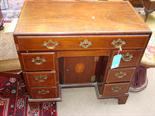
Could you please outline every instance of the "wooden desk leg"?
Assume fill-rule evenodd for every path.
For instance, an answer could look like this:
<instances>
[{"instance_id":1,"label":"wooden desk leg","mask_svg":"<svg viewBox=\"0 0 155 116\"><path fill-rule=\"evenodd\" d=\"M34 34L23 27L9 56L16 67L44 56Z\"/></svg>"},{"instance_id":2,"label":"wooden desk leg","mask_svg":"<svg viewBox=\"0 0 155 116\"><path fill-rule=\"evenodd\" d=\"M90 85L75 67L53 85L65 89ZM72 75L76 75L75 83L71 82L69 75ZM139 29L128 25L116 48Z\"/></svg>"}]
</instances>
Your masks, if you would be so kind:
<instances>
[{"instance_id":1,"label":"wooden desk leg","mask_svg":"<svg viewBox=\"0 0 155 116\"><path fill-rule=\"evenodd\" d=\"M124 94L118 97L118 104L125 104L129 95L127 92L126 94Z\"/></svg>"}]
</instances>

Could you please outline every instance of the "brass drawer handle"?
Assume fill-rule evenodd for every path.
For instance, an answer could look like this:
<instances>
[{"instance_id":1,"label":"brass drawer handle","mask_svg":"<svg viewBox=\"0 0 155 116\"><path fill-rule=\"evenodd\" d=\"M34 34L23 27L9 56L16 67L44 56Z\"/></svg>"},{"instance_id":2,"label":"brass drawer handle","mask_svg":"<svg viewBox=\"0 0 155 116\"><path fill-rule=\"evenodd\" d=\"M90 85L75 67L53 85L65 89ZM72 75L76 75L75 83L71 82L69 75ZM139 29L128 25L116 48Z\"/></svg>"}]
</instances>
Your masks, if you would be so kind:
<instances>
[{"instance_id":1,"label":"brass drawer handle","mask_svg":"<svg viewBox=\"0 0 155 116\"><path fill-rule=\"evenodd\" d=\"M128 52L127 53L122 55L122 60L126 62L128 62L132 60L133 59L133 55Z\"/></svg>"},{"instance_id":2,"label":"brass drawer handle","mask_svg":"<svg viewBox=\"0 0 155 116\"><path fill-rule=\"evenodd\" d=\"M81 42L80 43L80 47L84 48L88 48L88 47L92 46L92 42L86 39Z\"/></svg>"},{"instance_id":3,"label":"brass drawer handle","mask_svg":"<svg viewBox=\"0 0 155 116\"><path fill-rule=\"evenodd\" d=\"M47 90L41 89L43 90L39 90L38 93L39 94L46 95L44 94L49 94L50 92L51 91Z\"/></svg>"},{"instance_id":4,"label":"brass drawer handle","mask_svg":"<svg viewBox=\"0 0 155 116\"><path fill-rule=\"evenodd\" d=\"M37 56L36 58L32 58L32 63L34 63L36 65L40 65L44 63L45 61L46 63L46 59L42 58Z\"/></svg>"},{"instance_id":5,"label":"brass drawer handle","mask_svg":"<svg viewBox=\"0 0 155 116\"><path fill-rule=\"evenodd\" d=\"M116 73L115 72L115 77L119 78L120 79L126 76L127 74L127 73L120 71Z\"/></svg>"},{"instance_id":6,"label":"brass drawer handle","mask_svg":"<svg viewBox=\"0 0 155 116\"><path fill-rule=\"evenodd\" d=\"M119 92L122 88L118 86L112 86L112 89L111 87L112 92L116 92L115 93Z\"/></svg>"},{"instance_id":7,"label":"brass drawer handle","mask_svg":"<svg viewBox=\"0 0 155 116\"><path fill-rule=\"evenodd\" d=\"M57 45L58 47L59 43L51 40L47 40L49 41L44 41L43 46L47 48L48 49L54 49Z\"/></svg>"},{"instance_id":8,"label":"brass drawer handle","mask_svg":"<svg viewBox=\"0 0 155 116\"><path fill-rule=\"evenodd\" d=\"M121 39L116 39L118 40L113 40L111 44L112 44L114 48L118 48L118 49L127 43L125 42L127 41L125 41Z\"/></svg>"},{"instance_id":9,"label":"brass drawer handle","mask_svg":"<svg viewBox=\"0 0 155 116\"><path fill-rule=\"evenodd\" d=\"M34 79L37 81L41 82L45 82L46 79L47 81L48 77L49 76L44 75L40 75L38 76L34 76Z\"/></svg>"}]
</instances>

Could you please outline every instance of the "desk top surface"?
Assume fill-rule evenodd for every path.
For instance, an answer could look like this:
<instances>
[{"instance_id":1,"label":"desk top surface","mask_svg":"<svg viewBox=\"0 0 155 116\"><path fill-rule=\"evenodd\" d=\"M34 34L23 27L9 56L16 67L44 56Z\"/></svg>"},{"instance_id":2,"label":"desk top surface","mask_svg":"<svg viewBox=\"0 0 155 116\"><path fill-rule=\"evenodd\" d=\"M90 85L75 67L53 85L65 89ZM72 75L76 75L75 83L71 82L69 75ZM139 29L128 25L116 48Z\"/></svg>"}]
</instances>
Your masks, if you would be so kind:
<instances>
[{"instance_id":1,"label":"desk top surface","mask_svg":"<svg viewBox=\"0 0 155 116\"><path fill-rule=\"evenodd\" d=\"M56 2L48 0L36 2L35 0L28 0L30 1L26 1L24 5L18 22L15 30L14 34L20 34L43 35L41 34L57 35L64 34L62 35L69 34L103 34L120 34L125 33L129 34L138 33L146 33L150 32L149 28L148 27L144 22L142 18L135 12L131 5L127 2Z\"/></svg>"}]
</instances>

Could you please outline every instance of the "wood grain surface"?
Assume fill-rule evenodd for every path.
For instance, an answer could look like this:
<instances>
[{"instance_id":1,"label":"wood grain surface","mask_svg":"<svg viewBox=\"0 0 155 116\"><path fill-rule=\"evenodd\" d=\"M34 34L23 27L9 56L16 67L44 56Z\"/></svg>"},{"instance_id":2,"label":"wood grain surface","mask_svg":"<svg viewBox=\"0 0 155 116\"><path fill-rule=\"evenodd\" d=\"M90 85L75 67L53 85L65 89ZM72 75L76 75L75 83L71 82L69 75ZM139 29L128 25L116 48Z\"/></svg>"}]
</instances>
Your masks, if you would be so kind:
<instances>
[{"instance_id":1,"label":"wood grain surface","mask_svg":"<svg viewBox=\"0 0 155 116\"><path fill-rule=\"evenodd\" d=\"M90 2L74 2L70 1L62 2L51 1L49 0L37 2L34 0L30 0L32 1L25 1L25 3L22 10L19 21L15 30L14 34L48 34L64 34L94 34L123 33L140 33L147 32L150 30L149 29L142 19L134 10L129 2L112 1Z\"/></svg>"}]
</instances>

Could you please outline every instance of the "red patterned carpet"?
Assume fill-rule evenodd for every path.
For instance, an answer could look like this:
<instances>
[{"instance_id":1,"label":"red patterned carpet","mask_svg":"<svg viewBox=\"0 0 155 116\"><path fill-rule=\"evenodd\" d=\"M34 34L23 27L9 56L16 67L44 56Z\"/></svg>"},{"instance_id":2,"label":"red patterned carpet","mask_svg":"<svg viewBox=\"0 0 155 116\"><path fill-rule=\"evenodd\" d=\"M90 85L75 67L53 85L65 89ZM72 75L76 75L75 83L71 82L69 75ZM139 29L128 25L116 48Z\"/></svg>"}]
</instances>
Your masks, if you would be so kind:
<instances>
[{"instance_id":1,"label":"red patterned carpet","mask_svg":"<svg viewBox=\"0 0 155 116\"><path fill-rule=\"evenodd\" d=\"M38 106L30 110L30 108L28 104L28 95L26 95L25 89L23 83L16 80L18 79L14 77L7 77L3 75L4 76L0 76L0 116L57 116L56 107L56 103L54 102L44 102L40 104L38 104Z\"/></svg>"}]
</instances>

